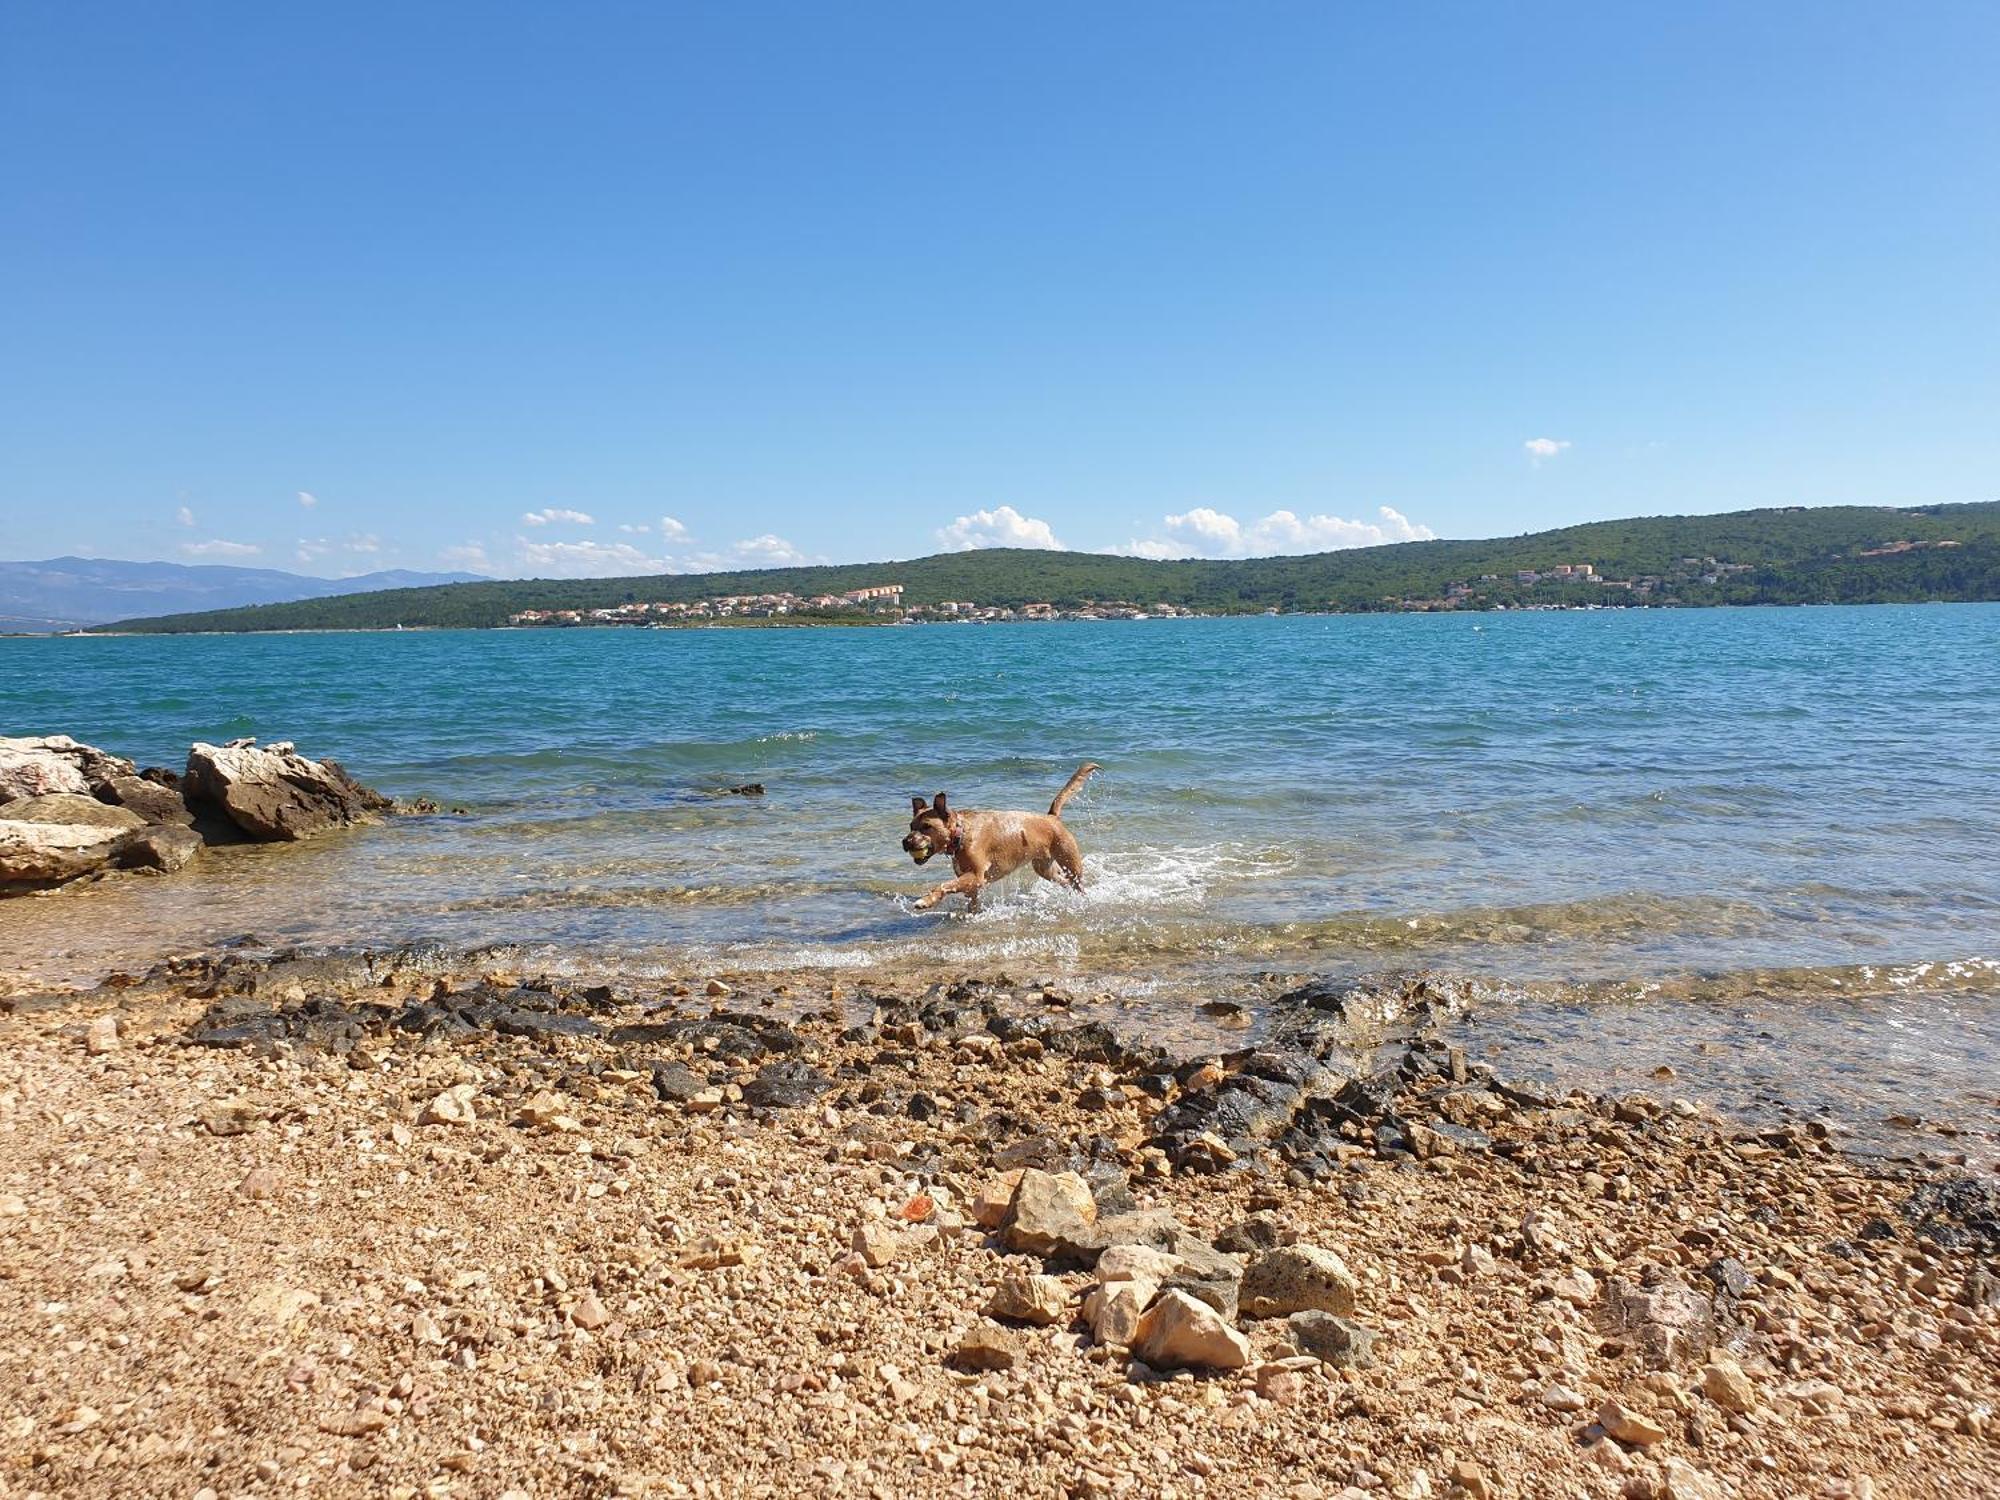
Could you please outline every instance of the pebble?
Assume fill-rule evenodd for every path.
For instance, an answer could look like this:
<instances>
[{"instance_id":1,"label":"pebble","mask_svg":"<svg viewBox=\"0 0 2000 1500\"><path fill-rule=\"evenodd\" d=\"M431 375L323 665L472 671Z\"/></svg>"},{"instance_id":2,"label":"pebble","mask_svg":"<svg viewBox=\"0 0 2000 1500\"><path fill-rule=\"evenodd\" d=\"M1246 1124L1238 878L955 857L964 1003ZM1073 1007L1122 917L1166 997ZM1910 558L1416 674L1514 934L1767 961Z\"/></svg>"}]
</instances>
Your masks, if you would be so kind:
<instances>
[{"instance_id":1,"label":"pebble","mask_svg":"<svg viewBox=\"0 0 2000 1500\"><path fill-rule=\"evenodd\" d=\"M1248 1365L1251 1356L1247 1339L1206 1303L1178 1290L1164 1292L1141 1318L1132 1345L1135 1356L1157 1369L1197 1368L1236 1369Z\"/></svg>"},{"instance_id":2,"label":"pebble","mask_svg":"<svg viewBox=\"0 0 2000 1500\"><path fill-rule=\"evenodd\" d=\"M239 1183L237 1189L238 1194L254 1201L268 1201L276 1196L280 1183L279 1175L270 1167L260 1166L251 1170Z\"/></svg>"},{"instance_id":3,"label":"pebble","mask_svg":"<svg viewBox=\"0 0 2000 1500\"><path fill-rule=\"evenodd\" d=\"M1664 1462L1658 1493L1661 1500L1724 1500L1728 1492L1715 1477L1676 1457L1667 1457Z\"/></svg>"},{"instance_id":4,"label":"pebble","mask_svg":"<svg viewBox=\"0 0 2000 1500\"><path fill-rule=\"evenodd\" d=\"M1093 1336L1099 1344L1116 1347L1129 1347L1137 1336L1140 1321L1157 1292L1157 1283L1149 1280L1128 1279L1120 1281L1099 1284L1085 1298L1084 1315L1091 1328Z\"/></svg>"},{"instance_id":5,"label":"pebble","mask_svg":"<svg viewBox=\"0 0 2000 1500\"><path fill-rule=\"evenodd\" d=\"M573 1324L589 1332L604 1327L610 1320L610 1313L601 1300L593 1293L587 1293L570 1308L570 1319Z\"/></svg>"},{"instance_id":6,"label":"pebble","mask_svg":"<svg viewBox=\"0 0 2000 1500\"><path fill-rule=\"evenodd\" d=\"M1269 1364L1260 1367L1257 1373L1256 1390L1259 1396L1278 1405L1293 1405L1304 1396L1307 1388L1305 1373L1279 1364Z\"/></svg>"},{"instance_id":7,"label":"pebble","mask_svg":"<svg viewBox=\"0 0 2000 1500\"><path fill-rule=\"evenodd\" d=\"M1757 1389L1753 1382L1733 1360L1715 1358L1703 1369L1700 1388L1707 1397L1725 1410L1733 1413L1746 1414L1754 1411L1757 1405Z\"/></svg>"},{"instance_id":8,"label":"pebble","mask_svg":"<svg viewBox=\"0 0 2000 1500\"><path fill-rule=\"evenodd\" d=\"M1584 1396L1571 1388L1558 1384L1550 1384L1541 1392L1540 1401L1544 1407L1557 1413L1574 1413L1584 1410L1588 1404Z\"/></svg>"},{"instance_id":9,"label":"pebble","mask_svg":"<svg viewBox=\"0 0 2000 1500\"><path fill-rule=\"evenodd\" d=\"M476 1085L462 1082L439 1093L424 1107L419 1117L419 1124L460 1126L469 1125L478 1118L474 1099L477 1089Z\"/></svg>"},{"instance_id":10,"label":"pebble","mask_svg":"<svg viewBox=\"0 0 2000 1500\"><path fill-rule=\"evenodd\" d=\"M1096 1205L1088 1184L1074 1172L1050 1173L1031 1168L1024 1171L1014 1195L1002 1236L1010 1249L1046 1256L1062 1253L1097 1217Z\"/></svg>"},{"instance_id":11,"label":"pebble","mask_svg":"<svg viewBox=\"0 0 2000 1500\"><path fill-rule=\"evenodd\" d=\"M96 1017L88 1025L85 1036L85 1049L89 1055L101 1055L117 1050L120 1042L117 1016L107 1014Z\"/></svg>"},{"instance_id":12,"label":"pebble","mask_svg":"<svg viewBox=\"0 0 2000 1500\"><path fill-rule=\"evenodd\" d=\"M1009 1371L1018 1362L1020 1351L1016 1336L996 1324L984 1322L976 1325L960 1339L953 1351L952 1360L959 1368L974 1372Z\"/></svg>"},{"instance_id":13,"label":"pebble","mask_svg":"<svg viewBox=\"0 0 2000 1500\"><path fill-rule=\"evenodd\" d=\"M1373 1363L1374 1332L1354 1320L1318 1310L1309 1310L1292 1315L1286 1322L1293 1343L1302 1353L1309 1354L1335 1368L1366 1367Z\"/></svg>"},{"instance_id":14,"label":"pebble","mask_svg":"<svg viewBox=\"0 0 2000 1500\"><path fill-rule=\"evenodd\" d=\"M900 1258L906 1247L906 1238L884 1220L866 1220L856 1229L851 1239L851 1249L860 1256L867 1267L877 1269L890 1265Z\"/></svg>"},{"instance_id":15,"label":"pebble","mask_svg":"<svg viewBox=\"0 0 2000 1500\"><path fill-rule=\"evenodd\" d=\"M1051 1275L1009 1271L996 1287L985 1309L986 1315L1000 1320L1023 1322L1039 1326L1048 1326L1063 1320L1068 1314L1068 1292L1060 1278Z\"/></svg>"},{"instance_id":16,"label":"pebble","mask_svg":"<svg viewBox=\"0 0 2000 1500\"><path fill-rule=\"evenodd\" d=\"M1607 1434L1621 1442L1633 1446L1643 1447L1658 1443L1666 1437L1666 1429L1644 1413L1628 1407L1615 1398L1608 1398L1597 1412L1597 1421Z\"/></svg>"}]
</instances>

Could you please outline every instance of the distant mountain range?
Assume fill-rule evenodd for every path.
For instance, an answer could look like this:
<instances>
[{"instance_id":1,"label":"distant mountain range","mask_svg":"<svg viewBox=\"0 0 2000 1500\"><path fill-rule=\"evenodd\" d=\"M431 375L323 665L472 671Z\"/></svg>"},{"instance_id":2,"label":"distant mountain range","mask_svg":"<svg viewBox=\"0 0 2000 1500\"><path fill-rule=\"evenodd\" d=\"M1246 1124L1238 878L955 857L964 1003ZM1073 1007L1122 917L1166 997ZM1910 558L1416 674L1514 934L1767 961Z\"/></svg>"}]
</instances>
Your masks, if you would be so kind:
<instances>
[{"instance_id":1,"label":"distant mountain range","mask_svg":"<svg viewBox=\"0 0 2000 1500\"><path fill-rule=\"evenodd\" d=\"M1509 538L1417 541L1310 555L1230 560L1155 561L1083 552L990 549L880 563L797 567L713 574L570 580L491 580L361 594L356 579L322 586L325 597L284 604L125 621L111 628L145 633L502 626L515 612L614 608L637 601L689 601L724 595L790 592L807 597L887 584L902 584L905 606L957 601L1009 607L1121 600L1219 613L1520 608L1552 605L1671 606L2000 600L2000 501L1908 507L1803 507L1604 521Z\"/></svg>"},{"instance_id":2,"label":"distant mountain range","mask_svg":"<svg viewBox=\"0 0 2000 1500\"><path fill-rule=\"evenodd\" d=\"M392 589L423 587L473 581L479 575L386 570L348 578L328 579L260 568L91 559L69 556L39 561L0 562L0 633L64 631L139 616L200 612Z\"/></svg>"}]
</instances>

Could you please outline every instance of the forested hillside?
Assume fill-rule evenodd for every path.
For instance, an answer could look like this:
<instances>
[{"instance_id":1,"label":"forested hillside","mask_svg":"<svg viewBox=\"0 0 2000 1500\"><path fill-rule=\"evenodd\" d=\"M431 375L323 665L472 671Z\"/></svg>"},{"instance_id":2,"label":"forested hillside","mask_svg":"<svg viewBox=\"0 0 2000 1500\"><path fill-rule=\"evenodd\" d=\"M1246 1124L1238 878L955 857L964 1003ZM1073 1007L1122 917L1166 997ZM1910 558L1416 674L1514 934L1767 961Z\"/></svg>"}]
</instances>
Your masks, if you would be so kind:
<instances>
[{"instance_id":1,"label":"forested hillside","mask_svg":"<svg viewBox=\"0 0 2000 1500\"><path fill-rule=\"evenodd\" d=\"M520 610L588 610L638 601L678 601L751 593L823 594L887 583L902 584L909 606L962 599L988 605L1124 600L1221 613L1511 606L1531 603L1676 604L1846 603L2000 599L2000 502L1914 508L1850 507L1766 509L1718 515L1655 517L1593 523L1512 538L1416 542L1301 556L1232 560L1153 561L1091 553L998 549L951 553L895 562L609 579L491 581L389 591L124 622L108 629L145 632L499 626ZM1546 577L1525 585L1515 575L1584 564L1621 587Z\"/></svg>"}]
</instances>

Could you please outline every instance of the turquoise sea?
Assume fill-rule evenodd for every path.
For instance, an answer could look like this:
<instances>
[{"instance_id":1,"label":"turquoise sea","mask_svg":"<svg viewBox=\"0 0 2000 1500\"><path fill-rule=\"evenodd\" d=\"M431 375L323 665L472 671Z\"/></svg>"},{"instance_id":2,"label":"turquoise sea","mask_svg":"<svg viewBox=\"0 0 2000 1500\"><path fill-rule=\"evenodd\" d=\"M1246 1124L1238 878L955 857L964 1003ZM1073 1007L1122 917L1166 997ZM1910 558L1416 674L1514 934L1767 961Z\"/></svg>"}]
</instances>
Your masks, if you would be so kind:
<instances>
[{"instance_id":1,"label":"turquoise sea","mask_svg":"<svg viewBox=\"0 0 2000 1500\"><path fill-rule=\"evenodd\" d=\"M768 969L976 971L1064 983L1162 1034L1200 1040L1200 1000L1258 1001L1295 974L1431 968L1490 983L1471 1026L1478 1045L1668 1092L1705 1090L1737 1108L1816 1110L1881 1144L1986 1150L2000 1091L2000 605L1171 620L979 627L533 631L0 640L0 733L67 732L149 763L178 765L193 738L291 738L389 792L464 806L466 815L404 819L297 848L211 851L188 875L0 904L0 969L69 980L222 941L518 949L521 963L656 975ZM1083 898L1019 877L978 917L910 910L931 879L898 851L912 794L948 790L959 805L1039 808L1084 758L1106 768L1070 809L1093 883ZM763 797L715 795L753 781Z\"/></svg>"}]
</instances>

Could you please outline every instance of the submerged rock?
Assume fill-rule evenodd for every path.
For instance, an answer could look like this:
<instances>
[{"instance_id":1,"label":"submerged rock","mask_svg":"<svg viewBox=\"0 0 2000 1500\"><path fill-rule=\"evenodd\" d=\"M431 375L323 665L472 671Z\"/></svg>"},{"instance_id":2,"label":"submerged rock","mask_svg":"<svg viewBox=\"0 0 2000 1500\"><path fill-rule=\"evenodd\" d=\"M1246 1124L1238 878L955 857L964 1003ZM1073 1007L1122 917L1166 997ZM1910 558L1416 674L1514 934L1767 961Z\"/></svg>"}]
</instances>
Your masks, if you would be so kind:
<instances>
[{"instance_id":1,"label":"submerged rock","mask_svg":"<svg viewBox=\"0 0 2000 1500\"><path fill-rule=\"evenodd\" d=\"M125 868L171 873L184 868L201 850L204 841L191 828L172 823L143 829L133 834L119 853L119 864Z\"/></svg>"}]
</instances>

